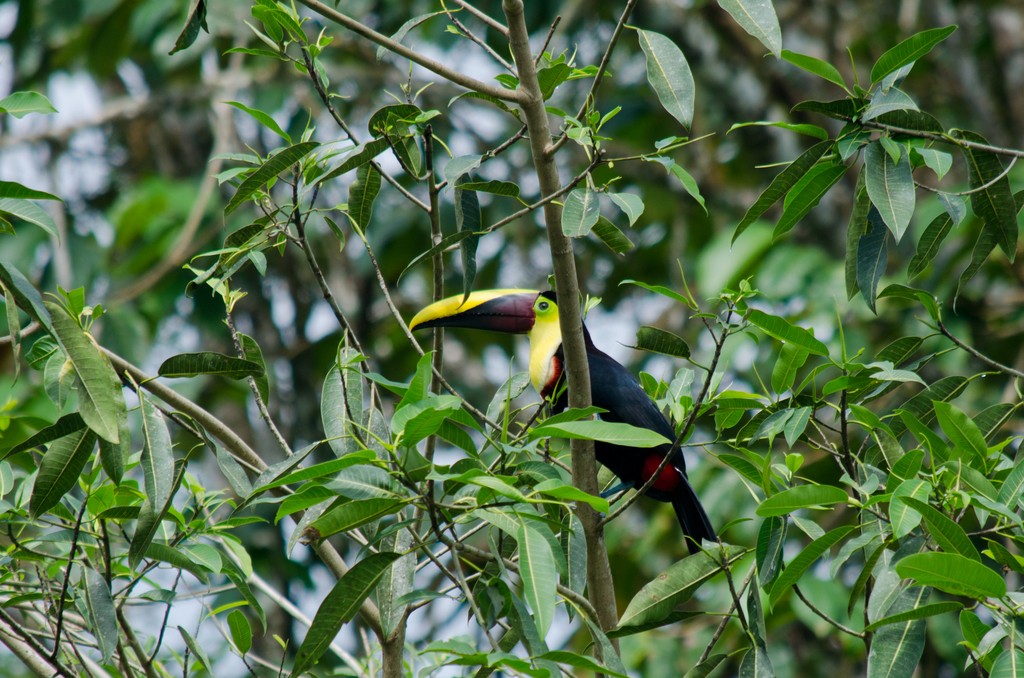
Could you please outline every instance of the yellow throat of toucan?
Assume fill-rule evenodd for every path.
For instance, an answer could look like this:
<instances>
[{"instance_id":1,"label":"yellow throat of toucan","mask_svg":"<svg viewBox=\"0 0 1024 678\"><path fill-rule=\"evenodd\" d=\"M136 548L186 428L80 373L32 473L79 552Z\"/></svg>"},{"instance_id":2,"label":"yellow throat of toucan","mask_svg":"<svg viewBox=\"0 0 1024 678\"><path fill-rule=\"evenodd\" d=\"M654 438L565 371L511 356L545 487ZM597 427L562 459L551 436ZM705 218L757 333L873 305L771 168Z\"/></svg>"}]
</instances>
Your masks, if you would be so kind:
<instances>
[{"instance_id":1,"label":"yellow throat of toucan","mask_svg":"<svg viewBox=\"0 0 1024 678\"><path fill-rule=\"evenodd\" d=\"M495 289L474 292L467 296L456 295L431 304L416 314L410 323L411 330L435 327L462 327L528 335L530 346L529 369L532 384L541 395L548 396L561 373L561 366L557 356L561 341L557 305L551 295L525 289Z\"/></svg>"},{"instance_id":2,"label":"yellow throat of toucan","mask_svg":"<svg viewBox=\"0 0 1024 678\"><path fill-rule=\"evenodd\" d=\"M562 343L556 302L539 294L534 305L535 323L528 335L530 346L530 362L529 366L531 381L538 393L545 397L549 395L562 371L562 367L556 354Z\"/></svg>"}]
</instances>

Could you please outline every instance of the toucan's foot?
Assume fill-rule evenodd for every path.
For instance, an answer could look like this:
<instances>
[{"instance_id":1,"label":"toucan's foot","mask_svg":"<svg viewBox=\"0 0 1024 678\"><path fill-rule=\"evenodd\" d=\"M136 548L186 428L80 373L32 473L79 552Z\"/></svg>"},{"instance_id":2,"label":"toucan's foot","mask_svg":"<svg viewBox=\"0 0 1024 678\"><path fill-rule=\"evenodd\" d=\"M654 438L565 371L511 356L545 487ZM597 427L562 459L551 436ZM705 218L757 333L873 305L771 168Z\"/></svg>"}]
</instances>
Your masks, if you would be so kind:
<instances>
[{"instance_id":1,"label":"toucan's foot","mask_svg":"<svg viewBox=\"0 0 1024 678\"><path fill-rule=\"evenodd\" d=\"M601 497L606 499L626 490L632 487L632 483L622 482L612 487L607 489L600 493Z\"/></svg>"}]
</instances>

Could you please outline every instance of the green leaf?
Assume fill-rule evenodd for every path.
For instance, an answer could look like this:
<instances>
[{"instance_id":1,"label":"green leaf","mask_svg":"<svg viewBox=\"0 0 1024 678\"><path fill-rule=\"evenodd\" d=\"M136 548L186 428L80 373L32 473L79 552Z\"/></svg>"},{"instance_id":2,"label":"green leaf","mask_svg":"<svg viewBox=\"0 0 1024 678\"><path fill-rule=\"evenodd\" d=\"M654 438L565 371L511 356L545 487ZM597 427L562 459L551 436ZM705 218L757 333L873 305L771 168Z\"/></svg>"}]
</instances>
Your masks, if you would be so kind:
<instances>
[{"instance_id":1,"label":"green leaf","mask_svg":"<svg viewBox=\"0 0 1024 678\"><path fill-rule=\"evenodd\" d=\"M644 203L641 197L635 194L623 192L618 193L609 191L608 195L611 200L627 217L630 227L634 226L636 222L643 213L645 209Z\"/></svg>"},{"instance_id":2,"label":"green leaf","mask_svg":"<svg viewBox=\"0 0 1024 678\"><path fill-rule=\"evenodd\" d=\"M910 533L920 524L922 515L912 508L908 502L900 501L903 497L912 497L922 502L926 501L932 490L932 486L929 482L912 476L892 489L892 500L889 506L889 513L894 537L901 539Z\"/></svg>"},{"instance_id":3,"label":"green leaf","mask_svg":"<svg viewBox=\"0 0 1024 678\"><path fill-rule=\"evenodd\" d=\"M245 105L236 101L227 101L226 104L247 113L264 127L270 130L282 138L286 143L291 144L291 138L280 126L272 116L265 112Z\"/></svg>"},{"instance_id":4,"label":"green leaf","mask_svg":"<svg viewBox=\"0 0 1024 678\"><path fill-rule=\"evenodd\" d=\"M533 488L535 492L558 499L566 501L575 501L587 503L596 511L600 513L607 513L609 509L608 500L599 496L591 495L557 478L552 478L536 484Z\"/></svg>"},{"instance_id":5,"label":"green leaf","mask_svg":"<svg viewBox=\"0 0 1024 678\"><path fill-rule=\"evenodd\" d=\"M588 188L576 188L571 191L564 201L561 222L563 233L569 237L582 237L589 233L598 220L599 213L598 194Z\"/></svg>"},{"instance_id":6,"label":"green leaf","mask_svg":"<svg viewBox=\"0 0 1024 678\"><path fill-rule=\"evenodd\" d=\"M599 216L597 222L592 229L592 233L613 252L621 255L633 249L635 245L618 227L603 216Z\"/></svg>"},{"instance_id":7,"label":"green leaf","mask_svg":"<svg viewBox=\"0 0 1024 678\"><path fill-rule=\"evenodd\" d=\"M311 541L319 541L332 535L351 530L397 512L405 505L405 501L393 498L372 498L360 500L351 500L329 510L309 525L306 529L305 537Z\"/></svg>"},{"instance_id":8,"label":"green leaf","mask_svg":"<svg viewBox=\"0 0 1024 678\"><path fill-rule=\"evenodd\" d=\"M832 64L812 56L799 53L788 50L781 50L781 58L794 65L825 80L837 85L845 90L846 88L845 82L841 74Z\"/></svg>"},{"instance_id":9,"label":"green leaf","mask_svg":"<svg viewBox=\"0 0 1024 678\"><path fill-rule=\"evenodd\" d=\"M841 163L822 162L810 169L804 176L799 179L789 192L784 203L783 212L773 232L773 239L777 239L788 232L819 203L821 199L846 173L847 167Z\"/></svg>"},{"instance_id":10,"label":"green leaf","mask_svg":"<svg viewBox=\"0 0 1024 678\"><path fill-rule=\"evenodd\" d=\"M847 503L849 497L843 489L834 486L806 484L793 487L773 495L762 502L756 510L756 514L763 517L778 516L786 515L798 509Z\"/></svg>"},{"instance_id":11,"label":"green leaf","mask_svg":"<svg viewBox=\"0 0 1024 678\"><path fill-rule=\"evenodd\" d=\"M114 603L109 586L103 575L91 567L85 566L84 571L84 584L86 604L88 615L88 629L96 639L97 648L100 652L101 661L106 662L111 658L119 639L119 634Z\"/></svg>"},{"instance_id":12,"label":"green leaf","mask_svg":"<svg viewBox=\"0 0 1024 678\"><path fill-rule=\"evenodd\" d=\"M674 609L691 598L695 591L722 570L718 551L714 549L711 553L701 552L689 556L675 563L646 585L634 596L621 616L617 629L642 625L661 621L671 614ZM725 546L726 561L731 562L743 555L747 551L742 547L733 545Z\"/></svg>"},{"instance_id":13,"label":"green leaf","mask_svg":"<svg viewBox=\"0 0 1024 678\"><path fill-rule=\"evenodd\" d=\"M354 565L350 570L341 577L320 605L307 634L297 652L291 676L297 677L314 665L329 647L343 625L352 619L364 601L400 554L389 552L383 552L368 556Z\"/></svg>"},{"instance_id":14,"label":"green leaf","mask_svg":"<svg viewBox=\"0 0 1024 678\"><path fill-rule=\"evenodd\" d=\"M252 646L252 629L244 613L237 609L230 611L227 619L227 623L231 636L232 642L236 649L243 655L249 652Z\"/></svg>"},{"instance_id":15,"label":"green leaf","mask_svg":"<svg viewBox=\"0 0 1024 678\"><path fill-rule=\"evenodd\" d=\"M856 526L848 525L837 528L814 540L797 555L788 565L772 586L770 593L771 606L774 606L781 598L799 579L808 568L820 557L834 545L846 537Z\"/></svg>"},{"instance_id":16,"label":"green leaf","mask_svg":"<svg viewBox=\"0 0 1024 678\"><path fill-rule=\"evenodd\" d=\"M933 404L938 423L957 451L962 454L966 453L968 463L973 465L986 459L988 455L988 447L983 434L974 422L968 415L951 404L943 401L935 401Z\"/></svg>"},{"instance_id":17,"label":"green leaf","mask_svg":"<svg viewBox=\"0 0 1024 678\"><path fill-rule=\"evenodd\" d=\"M663 107L685 128L689 128L692 122L694 106L695 88L693 77L685 57L682 52L671 39L660 33L651 31L639 30L638 34L640 45L646 56L647 78Z\"/></svg>"},{"instance_id":18,"label":"green leaf","mask_svg":"<svg viewBox=\"0 0 1024 678\"><path fill-rule=\"evenodd\" d=\"M270 181L300 161L320 145L316 142L303 142L281 149L269 158L243 180L236 192L225 207L225 216L229 215L243 203Z\"/></svg>"},{"instance_id":19,"label":"green leaf","mask_svg":"<svg viewBox=\"0 0 1024 678\"><path fill-rule=\"evenodd\" d=\"M886 269L887 259L887 230L878 209L872 203L867 214L868 229L860 238L857 246L856 275L857 285L872 312L876 312L877 286Z\"/></svg>"},{"instance_id":20,"label":"green leaf","mask_svg":"<svg viewBox=\"0 0 1024 678\"><path fill-rule=\"evenodd\" d=\"M465 181L459 184L462 190L482 192L500 196L518 198L521 192L519 186L513 182L497 180L489 180L485 181Z\"/></svg>"},{"instance_id":21,"label":"green leaf","mask_svg":"<svg viewBox=\"0 0 1024 678\"><path fill-rule=\"evenodd\" d=\"M459 156L451 159L446 165L444 171L444 178L449 185L454 186L459 178L478 168L483 160L482 156L478 154Z\"/></svg>"},{"instance_id":22,"label":"green leaf","mask_svg":"<svg viewBox=\"0 0 1024 678\"><path fill-rule=\"evenodd\" d=\"M158 369L159 376L169 378L180 378L193 377L207 374L220 376L232 379L243 379L250 376L262 376L264 373L261 365L252 361L214 352L181 353L165 360Z\"/></svg>"},{"instance_id":23,"label":"green leaf","mask_svg":"<svg viewBox=\"0 0 1024 678\"><path fill-rule=\"evenodd\" d=\"M883 115L898 111L918 111L917 105L909 95L896 87L877 89L872 95L867 106L861 114L861 121L874 120Z\"/></svg>"},{"instance_id":24,"label":"green leaf","mask_svg":"<svg viewBox=\"0 0 1024 678\"><path fill-rule=\"evenodd\" d=\"M911 678L916 673L925 644L925 621L918 619L912 619L908 621L888 624L880 628L873 635L867 663L867 678ZM899 614L921 608L928 596L930 589L919 587L901 591L888 610L891 615Z\"/></svg>"},{"instance_id":25,"label":"green leaf","mask_svg":"<svg viewBox=\"0 0 1024 678\"><path fill-rule=\"evenodd\" d=\"M772 372L771 379L772 390L778 394L784 393L793 387L798 370L805 364L809 356L809 352L805 349L785 342L782 346Z\"/></svg>"},{"instance_id":26,"label":"green leaf","mask_svg":"<svg viewBox=\"0 0 1024 678\"><path fill-rule=\"evenodd\" d=\"M341 164L317 179L317 183L322 184L370 162L378 155L390 147L388 138L376 138L357 146L347 154Z\"/></svg>"},{"instance_id":27,"label":"green leaf","mask_svg":"<svg viewBox=\"0 0 1024 678\"><path fill-rule=\"evenodd\" d=\"M39 430L28 438L16 444L2 454L1 459L11 455L42 446L52 441L79 431L85 427L85 423L78 411L61 416L56 422Z\"/></svg>"},{"instance_id":28,"label":"green leaf","mask_svg":"<svg viewBox=\"0 0 1024 678\"><path fill-rule=\"evenodd\" d=\"M118 443L121 424L128 416L120 381L109 361L93 340L69 314L58 304L47 301L44 305L51 319L55 337L70 360L79 379L79 409L85 423L100 437L113 443Z\"/></svg>"},{"instance_id":29,"label":"green leaf","mask_svg":"<svg viewBox=\"0 0 1024 678\"><path fill-rule=\"evenodd\" d=\"M163 416L149 397L140 391L139 396L142 415L143 448L141 457L147 500L160 515L171 499L174 471L174 461L170 434Z\"/></svg>"},{"instance_id":30,"label":"green leaf","mask_svg":"<svg viewBox=\"0 0 1024 678\"><path fill-rule=\"evenodd\" d=\"M93 431L84 428L78 432L59 438L52 443L41 459L30 500L30 516L37 518L56 506L60 501L76 484L95 447L97 438Z\"/></svg>"},{"instance_id":31,"label":"green leaf","mask_svg":"<svg viewBox=\"0 0 1024 678\"><path fill-rule=\"evenodd\" d=\"M940 247L954 225L949 213L943 212L936 216L925 229L918 242L915 253L908 266L908 278L914 278L924 271L938 253Z\"/></svg>"},{"instance_id":32,"label":"green leaf","mask_svg":"<svg viewBox=\"0 0 1024 678\"><path fill-rule=\"evenodd\" d=\"M1002 576L979 562L957 553L929 552L913 554L905 557L896 563L895 568L900 577L913 579L921 585L930 586L953 595L960 595L981 600L988 598L998 598L1007 594L1006 583Z\"/></svg>"},{"instance_id":33,"label":"green leaf","mask_svg":"<svg viewBox=\"0 0 1024 678\"><path fill-rule=\"evenodd\" d=\"M178 37L173 48L168 54L172 55L187 48L193 44L197 38L201 29L209 33L206 19L207 15L207 9L206 0L196 0L196 3L189 15L187 22Z\"/></svg>"},{"instance_id":34,"label":"green leaf","mask_svg":"<svg viewBox=\"0 0 1024 678\"><path fill-rule=\"evenodd\" d=\"M642 326L638 329L635 348L648 351L685 359L691 355L689 347L683 338L669 331L654 327Z\"/></svg>"},{"instance_id":35,"label":"green leaf","mask_svg":"<svg viewBox=\"0 0 1024 678\"><path fill-rule=\"evenodd\" d=\"M460 232L470 232L475 233L481 229L482 219L479 201L476 191L465 189L460 179L456 184L454 192L454 199L456 230ZM476 255L479 237L475 235L464 240L460 244L460 250L463 278L463 297L467 299L473 289L477 270L477 262Z\"/></svg>"},{"instance_id":36,"label":"green leaf","mask_svg":"<svg viewBox=\"0 0 1024 678\"><path fill-rule=\"evenodd\" d=\"M785 169L776 176L755 202L747 211L744 216L737 225L732 238L734 243L740 234L788 192L813 167L823 155L833 147L833 142L829 140L816 144L802 154Z\"/></svg>"},{"instance_id":37,"label":"green leaf","mask_svg":"<svg viewBox=\"0 0 1024 678\"><path fill-rule=\"evenodd\" d=\"M981 556L962 527L950 518L929 504L910 495L901 495L897 497L894 492L893 501L901 501L917 511L923 518L932 536L944 551L951 553L956 553L981 563Z\"/></svg>"},{"instance_id":38,"label":"green leaf","mask_svg":"<svg viewBox=\"0 0 1024 678\"><path fill-rule=\"evenodd\" d=\"M629 447L650 448L670 444L670 440L652 430L623 423L598 420L588 420L543 424L531 430L529 436L531 440L548 437L575 439L600 440L606 442Z\"/></svg>"},{"instance_id":39,"label":"green leaf","mask_svg":"<svg viewBox=\"0 0 1024 678\"><path fill-rule=\"evenodd\" d=\"M56 113L57 109L52 104L47 97L40 93L32 91L18 91L0 99L0 113L9 113L17 118L21 118L30 113Z\"/></svg>"},{"instance_id":40,"label":"green leaf","mask_svg":"<svg viewBox=\"0 0 1024 678\"><path fill-rule=\"evenodd\" d=\"M35 200L46 200L63 201L58 196L42 191L31 189L17 182L0 181L0 198L26 199Z\"/></svg>"},{"instance_id":41,"label":"green leaf","mask_svg":"<svg viewBox=\"0 0 1024 678\"><path fill-rule=\"evenodd\" d=\"M718 0L719 5L749 34L755 38L771 52L777 58L782 56L782 39L780 26L771 0Z\"/></svg>"},{"instance_id":42,"label":"green leaf","mask_svg":"<svg viewBox=\"0 0 1024 678\"><path fill-rule=\"evenodd\" d=\"M881 143L873 142L866 147L865 154L866 187L869 197L898 243L909 225L915 206L915 191L909 157L905 149L901 146L899 160L895 161L884 149Z\"/></svg>"},{"instance_id":43,"label":"green leaf","mask_svg":"<svg viewBox=\"0 0 1024 678\"><path fill-rule=\"evenodd\" d=\"M927 30L918 33L899 43L882 54L873 66L870 75L872 83L878 83L887 75L903 67L916 61L930 52L937 44L945 39L956 30L955 24L946 27Z\"/></svg>"},{"instance_id":44,"label":"green leaf","mask_svg":"<svg viewBox=\"0 0 1024 678\"><path fill-rule=\"evenodd\" d=\"M962 152L968 169L971 205L975 212L985 223L984 231L992 235L1011 263L1015 259L1018 237L1018 229L1016 216L1017 206L1000 157L994 153L974 148L963 148ZM953 133L953 137L980 144L988 144L987 140L979 134L970 131L958 130Z\"/></svg>"},{"instance_id":45,"label":"green leaf","mask_svg":"<svg viewBox=\"0 0 1024 678\"><path fill-rule=\"evenodd\" d=\"M828 357L829 353L826 345L815 338L810 331L793 325L783 318L768 314L758 309L750 309L746 316L747 320L768 335L783 342L792 344L813 354Z\"/></svg>"},{"instance_id":46,"label":"green leaf","mask_svg":"<svg viewBox=\"0 0 1024 678\"><path fill-rule=\"evenodd\" d=\"M750 122L734 123L727 132L728 134L737 129L754 126L769 126L778 128L813 137L820 140L825 140L829 138L828 132L823 128L817 125L804 123L800 124L781 121L748 121Z\"/></svg>"},{"instance_id":47,"label":"green leaf","mask_svg":"<svg viewBox=\"0 0 1024 678\"><path fill-rule=\"evenodd\" d=\"M558 598L556 588L558 578L555 566L555 560L547 539L539 532L544 528L534 524L533 521L521 520L516 535L516 541L519 547L520 562L519 573L522 580L524 597L530 606L540 637L545 638L552 622Z\"/></svg>"},{"instance_id":48,"label":"green leaf","mask_svg":"<svg viewBox=\"0 0 1024 678\"><path fill-rule=\"evenodd\" d=\"M884 626L891 624L915 620L952 612L956 612L963 609L963 604L955 601L945 601L941 602L925 605L887 616L872 623L865 627L865 631L874 631Z\"/></svg>"},{"instance_id":49,"label":"green leaf","mask_svg":"<svg viewBox=\"0 0 1024 678\"><path fill-rule=\"evenodd\" d=\"M370 164L363 164L357 169L356 178L349 187L349 193L348 212L355 224L360 230L364 230L369 223L372 215L374 201L380 190L382 178L380 173Z\"/></svg>"},{"instance_id":50,"label":"green leaf","mask_svg":"<svg viewBox=\"0 0 1024 678\"><path fill-rule=\"evenodd\" d=\"M0 198L0 214L9 214L40 227L52 238L58 239L58 230L55 222L48 212L29 200L6 198Z\"/></svg>"},{"instance_id":51,"label":"green leaf","mask_svg":"<svg viewBox=\"0 0 1024 678\"><path fill-rule=\"evenodd\" d=\"M1001 653L992 664L991 670L989 674L989 678L1017 678L1024 675L1024 652L1015 644Z\"/></svg>"}]
</instances>

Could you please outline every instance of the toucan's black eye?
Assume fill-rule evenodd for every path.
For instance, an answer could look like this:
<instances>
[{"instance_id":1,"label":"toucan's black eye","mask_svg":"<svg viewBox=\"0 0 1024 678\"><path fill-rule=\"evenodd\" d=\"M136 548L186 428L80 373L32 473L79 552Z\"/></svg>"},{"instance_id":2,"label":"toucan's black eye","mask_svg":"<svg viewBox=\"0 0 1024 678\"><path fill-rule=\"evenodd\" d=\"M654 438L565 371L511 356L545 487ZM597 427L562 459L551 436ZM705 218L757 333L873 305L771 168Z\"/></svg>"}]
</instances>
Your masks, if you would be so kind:
<instances>
[{"instance_id":1,"label":"toucan's black eye","mask_svg":"<svg viewBox=\"0 0 1024 678\"><path fill-rule=\"evenodd\" d=\"M548 301L542 301L538 303L538 310L542 311L546 311L548 310L550 305Z\"/></svg>"}]
</instances>

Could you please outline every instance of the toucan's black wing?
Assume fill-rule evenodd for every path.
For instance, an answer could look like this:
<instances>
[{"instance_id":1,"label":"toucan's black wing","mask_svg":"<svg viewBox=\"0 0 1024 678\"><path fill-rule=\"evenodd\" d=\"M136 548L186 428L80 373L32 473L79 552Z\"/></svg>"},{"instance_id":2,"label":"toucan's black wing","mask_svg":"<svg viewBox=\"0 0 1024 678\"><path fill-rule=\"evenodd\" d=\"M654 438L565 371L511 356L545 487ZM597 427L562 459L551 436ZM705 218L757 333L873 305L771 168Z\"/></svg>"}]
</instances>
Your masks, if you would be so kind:
<instances>
[{"instance_id":1,"label":"toucan's black wing","mask_svg":"<svg viewBox=\"0 0 1024 678\"><path fill-rule=\"evenodd\" d=\"M674 440L675 432L669 421L628 370L605 353L596 348L587 336L587 348L593 404L608 411L600 416L605 420L625 423L657 432L669 440ZM662 475L665 479L664 487L651 486L646 494L657 500L671 502L684 532L690 539L687 543L690 551L695 552L703 539L714 541L717 537L708 517L688 480L682 453L677 448ZM595 441L595 451L598 461L609 468L621 479L639 488L649 479L666 454L671 451L671 444L648 449L622 446L602 441Z\"/></svg>"}]
</instances>

